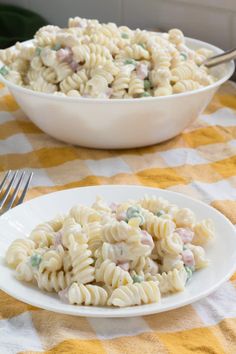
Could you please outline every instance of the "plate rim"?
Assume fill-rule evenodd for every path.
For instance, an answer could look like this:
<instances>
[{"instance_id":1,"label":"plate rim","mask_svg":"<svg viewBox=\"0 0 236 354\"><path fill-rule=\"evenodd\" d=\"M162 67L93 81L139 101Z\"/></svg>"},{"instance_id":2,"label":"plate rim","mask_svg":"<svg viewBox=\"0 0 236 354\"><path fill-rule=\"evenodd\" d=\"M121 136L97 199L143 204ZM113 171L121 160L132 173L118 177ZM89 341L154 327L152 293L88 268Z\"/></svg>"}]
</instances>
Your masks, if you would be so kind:
<instances>
[{"instance_id":1,"label":"plate rim","mask_svg":"<svg viewBox=\"0 0 236 354\"><path fill-rule=\"evenodd\" d=\"M234 266L217 282L207 290L206 290L201 293L186 299L180 300L178 306L174 303L163 306L161 302L156 304L149 304L145 305L133 306L122 308L83 306L68 305L68 309L61 308L57 308L53 305L49 305L32 300L25 301L25 298L16 292L8 289L0 281L0 289L16 299L37 308L46 310L58 313L76 316L104 318L133 317L155 314L180 308L195 302L211 294L233 275L236 270L236 259ZM202 201L179 192L171 191L154 187L139 185L127 185L119 184L109 185L105 185L98 185L70 188L45 194L31 199L11 209L0 217L0 223L8 220L3 217L9 215L19 209L24 208L24 205L29 205L39 199L47 199L54 195L62 194L69 192L78 191L82 189L84 190L99 189L101 188L110 189L122 188L127 189L144 189L144 193L151 191L155 193L159 192L170 195L175 195L201 205L205 207L209 208L228 224L236 238L236 230L234 226L226 216L210 205ZM101 309L105 309L107 313L100 313ZM11 271L14 269L7 268ZM81 307L84 311L80 311ZM63 305L67 305L64 302Z\"/></svg>"}]
</instances>

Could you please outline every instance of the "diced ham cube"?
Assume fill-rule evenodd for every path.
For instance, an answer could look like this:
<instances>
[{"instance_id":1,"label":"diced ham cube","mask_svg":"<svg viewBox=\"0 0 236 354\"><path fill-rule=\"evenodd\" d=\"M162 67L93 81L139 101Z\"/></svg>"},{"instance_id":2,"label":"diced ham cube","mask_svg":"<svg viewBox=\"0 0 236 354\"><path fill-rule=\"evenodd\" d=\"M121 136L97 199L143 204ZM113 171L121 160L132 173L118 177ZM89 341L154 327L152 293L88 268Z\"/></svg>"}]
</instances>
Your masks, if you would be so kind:
<instances>
[{"instance_id":1,"label":"diced ham cube","mask_svg":"<svg viewBox=\"0 0 236 354\"><path fill-rule=\"evenodd\" d=\"M143 230L142 231L142 235L143 235L141 239L141 242L142 244L150 246L152 249L154 246L154 242L152 237L147 231Z\"/></svg>"},{"instance_id":2,"label":"diced ham cube","mask_svg":"<svg viewBox=\"0 0 236 354\"><path fill-rule=\"evenodd\" d=\"M194 232L189 228L178 228L174 231L177 233L178 233L181 238L184 244L185 243L191 243L192 240L194 236Z\"/></svg>"},{"instance_id":3,"label":"diced ham cube","mask_svg":"<svg viewBox=\"0 0 236 354\"><path fill-rule=\"evenodd\" d=\"M185 265L190 267L194 267L195 265L194 255L193 254L191 250L189 249L185 249L187 250L183 250L182 254L182 258Z\"/></svg>"}]
</instances>

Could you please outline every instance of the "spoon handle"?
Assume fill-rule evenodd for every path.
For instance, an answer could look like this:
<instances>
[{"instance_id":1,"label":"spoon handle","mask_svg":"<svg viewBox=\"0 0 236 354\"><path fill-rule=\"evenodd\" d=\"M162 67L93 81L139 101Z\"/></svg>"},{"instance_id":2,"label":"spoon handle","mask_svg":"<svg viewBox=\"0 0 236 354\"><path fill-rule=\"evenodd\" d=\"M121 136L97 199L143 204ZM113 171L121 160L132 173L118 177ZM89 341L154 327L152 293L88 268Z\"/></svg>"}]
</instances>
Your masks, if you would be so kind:
<instances>
[{"instance_id":1,"label":"spoon handle","mask_svg":"<svg viewBox=\"0 0 236 354\"><path fill-rule=\"evenodd\" d=\"M236 59L236 48L229 50L224 52L224 53L211 57L205 60L202 64L209 68L213 67L228 61Z\"/></svg>"}]
</instances>

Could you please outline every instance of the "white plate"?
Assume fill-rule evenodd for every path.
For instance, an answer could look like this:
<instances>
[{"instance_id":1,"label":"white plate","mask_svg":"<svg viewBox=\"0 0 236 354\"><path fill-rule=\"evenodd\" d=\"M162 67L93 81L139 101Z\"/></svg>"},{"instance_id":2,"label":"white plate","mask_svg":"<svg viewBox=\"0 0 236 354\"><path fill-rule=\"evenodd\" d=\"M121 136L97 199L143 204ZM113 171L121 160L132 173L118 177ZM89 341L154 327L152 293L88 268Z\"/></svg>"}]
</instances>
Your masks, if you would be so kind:
<instances>
[{"instance_id":1,"label":"white plate","mask_svg":"<svg viewBox=\"0 0 236 354\"><path fill-rule=\"evenodd\" d=\"M7 293L17 299L34 306L56 312L79 316L102 317L124 317L146 315L165 311L173 309L189 304L206 296L215 290L232 275L236 268L236 232L234 226L219 212L203 203L180 194L158 189L136 186L116 186L97 186L66 190L46 195L32 200L11 210L0 218L0 288ZM115 201L119 202L131 198L139 198L145 194L161 196L180 206L191 208L196 214L199 219L206 218L212 218L216 226L216 235L215 242L207 247L207 254L210 261L210 266L195 273L192 280L187 286L185 291L163 298L161 304L154 304L130 307L121 309L117 308L80 306L75 306L62 303L56 295L44 292L33 286L17 281L14 276L14 272L4 264L4 255L9 245L14 239L25 237L35 225L53 217L59 212L66 212L72 206L78 202L89 205L94 201L96 195L101 195L110 202Z\"/></svg>"}]
</instances>

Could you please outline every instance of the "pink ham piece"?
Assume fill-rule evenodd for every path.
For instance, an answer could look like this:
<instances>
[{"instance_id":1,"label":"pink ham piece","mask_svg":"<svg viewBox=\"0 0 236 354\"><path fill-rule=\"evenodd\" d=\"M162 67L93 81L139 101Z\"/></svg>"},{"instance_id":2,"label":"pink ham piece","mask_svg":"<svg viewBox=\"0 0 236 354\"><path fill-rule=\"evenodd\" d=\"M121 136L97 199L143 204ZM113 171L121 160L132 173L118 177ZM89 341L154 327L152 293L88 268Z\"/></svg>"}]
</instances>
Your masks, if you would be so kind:
<instances>
[{"instance_id":1,"label":"pink ham piece","mask_svg":"<svg viewBox=\"0 0 236 354\"><path fill-rule=\"evenodd\" d=\"M58 295L62 302L63 301L65 303L69 303L68 296L68 287L58 292Z\"/></svg>"},{"instance_id":2,"label":"pink ham piece","mask_svg":"<svg viewBox=\"0 0 236 354\"><path fill-rule=\"evenodd\" d=\"M118 206L119 205L113 202L109 205L109 206L112 211L112 212L116 212Z\"/></svg>"},{"instance_id":3,"label":"pink ham piece","mask_svg":"<svg viewBox=\"0 0 236 354\"><path fill-rule=\"evenodd\" d=\"M182 255L182 259L185 265L191 267L195 266L195 263L194 256L191 250L187 249L185 250L183 250Z\"/></svg>"},{"instance_id":4,"label":"pink ham piece","mask_svg":"<svg viewBox=\"0 0 236 354\"><path fill-rule=\"evenodd\" d=\"M139 65L138 63L136 70L138 78L141 78L139 79L144 80L148 75L148 66L146 64L142 63L140 63Z\"/></svg>"},{"instance_id":5,"label":"pink ham piece","mask_svg":"<svg viewBox=\"0 0 236 354\"><path fill-rule=\"evenodd\" d=\"M108 88L106 92L106 93L107 98L111 98L109 97L111 96L113 92L112 88Z\"/></svg>"},{"instance_id":6,"label":"pink ham piece","mask_svg":"<svg viewBox=\"0 0 236 354\"><path fill-rule=\"evenodd\" d=\"M81 28L86 28L87 27L87 23L86 19L81 19L76 25L76 27Z\"/></svg>"},{"instance_id":7,"label":"pink ham piece","mask_svg":"<svg viewBox=\"0 0 236 354\"><path fill-rule=\"evenodd\" d=\"M79 64L74 60L72 60L69 64L71 68L74 72L78 69Z\"/></svg>"},{"instance_id":8,"label":"pink ham piece","mask_svg":"<svg viewBox=\"0 0 236 354\"><path fill-rule=\"evenodd\" d=\"M147 231L143 230L140 232L142 232L142 236L141 241L142 244L150 246L152 249L154 246L154 242L152 237Z\"/></svg>"},{"instance_id":9,"label":"pink ham piece","mask_svg":"<svg viewBox=\"0 0 236 354\"><path fill-rule=\"evenodd\" d=\"M120 221L125 221L126 219L126 212L123 212L119 214L116 216L116 218L119 222Z\"/></svg>"},{"instance_id":10,"label":"pink ham piece","mask_svg":"<svg viewBox=\"0 0 236 354\"><path fill-rule=\"evenodd\" d=\"M178 228L174 231L177 233L178 233L181 238L184 244L185 243L191 243L192 240L194 236L194 232L191 229L187 228Z\"/></svg>"},{"instance_id":11,"label":"pink ham piece","mask_svg":"<svg viewBox=\"0 0 236 354\"><path fill-rule=\"evenodd\" d=\"M56 235L54 239L54 243L52 249L58 249L56 248L60 245L64 246L62 244L62 232L60 231L59 230L56 234Z\"/></svg>"},{"instance_id":12,"label":"pink ham piece","mask_svg":"<svg viewBox=\"0 0 236 354\"><path fill-rule=\"evenodd\" d=\"M129 262L120 262L116 265L118 266L124 270L125 271L129 271Z\"/></svg>"},{"instance_id":13,"label":"pink ham piece","mask_svg":"<svg viewBox=\"0 0 236 354\"><path fill-rule=\"evenodd\" d=\"M158 270L158 264L151 259L150 259L148 263L148 268L147 268L149 273L152 275L153 275L157 274Z\"/></svg>"},{"instance_id":14,"label":"pink ham piece","mask_svg":"<svg viewBox=\"0 0 236 354\"><path fill-rule=\"evenodd\" d=\"M71 49L72 48L67 47L66 48L62 48L57 51L56 56L57 54L57 58L60 62L64 62L71 63L72 59L73 53Z\"/></svg>"}]
</instances>

